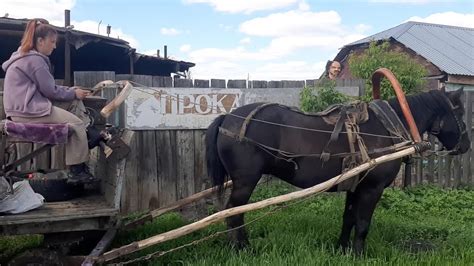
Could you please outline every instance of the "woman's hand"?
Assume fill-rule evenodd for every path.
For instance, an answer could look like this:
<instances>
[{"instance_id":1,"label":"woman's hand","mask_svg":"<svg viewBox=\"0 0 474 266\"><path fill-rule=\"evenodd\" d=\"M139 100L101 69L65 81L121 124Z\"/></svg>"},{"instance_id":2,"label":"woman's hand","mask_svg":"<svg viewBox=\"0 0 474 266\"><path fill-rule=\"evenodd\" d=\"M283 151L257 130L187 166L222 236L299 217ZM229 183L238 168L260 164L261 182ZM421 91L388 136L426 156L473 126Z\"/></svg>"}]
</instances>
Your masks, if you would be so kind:
<instances>
[{"instance_id":1,"label":"woman's hand","mask_svg":"<svg viewBox=\"0 0 474 266\"><path fill-rule=\"evenodd\" d=\"M80 88L75 87L75 92L76 98L77 98L81 100L82 100L86 97L92 94L91 93L89 90L85 90Z\"/></svg>"}]
</instances>

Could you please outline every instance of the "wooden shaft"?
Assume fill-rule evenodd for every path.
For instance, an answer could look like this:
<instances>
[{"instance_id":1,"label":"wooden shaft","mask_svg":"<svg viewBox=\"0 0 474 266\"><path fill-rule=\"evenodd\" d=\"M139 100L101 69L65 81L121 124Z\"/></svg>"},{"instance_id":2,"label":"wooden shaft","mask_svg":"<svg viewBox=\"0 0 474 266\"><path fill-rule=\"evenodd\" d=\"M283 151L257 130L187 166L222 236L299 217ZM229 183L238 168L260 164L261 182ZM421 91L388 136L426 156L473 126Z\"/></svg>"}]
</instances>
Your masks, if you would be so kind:
<instances>
[{"instance_id":1,"label":"wooden shaft","mask_svg":"<svg viewBox=\"0 0 474 266\"><path fill-rule=\"evenodd\" d=\"M168 205L151 211L147 215L140 218L136 220L130 222L125 225L125 229L130 229L143 224L148 221L150 221L155 218L165 213L195 202L211 195L218 191L218 187L214 187L207 189L200 192L187 197ZM232 181L228 181L223 185L223 189L230 188L232 185Z\"/></svg>"},{"instance_id":2,"label":"wooden shaft","mask_svg":"<svg viewBox=\"0 0 474 266\"><path fill-rule=\"evenodd\" d=\"M416 152L415 147L410 147L403 150L390 154L381 156L371 160L352 169L343 174L334 177L324 182L309 188L257 202L228 209L216 213L196 222L184 226L158 235L117 248L103 254L97 259L102 262L112 260L121 256L129 254L157 244L183 236L208 226L224 219L228 217L254 210L261 209L270 206L297 199L303 198L325 190L341 182L365 171L369 170L379 164L404 157L412 154Z\"/></svg>"}]
</instances>

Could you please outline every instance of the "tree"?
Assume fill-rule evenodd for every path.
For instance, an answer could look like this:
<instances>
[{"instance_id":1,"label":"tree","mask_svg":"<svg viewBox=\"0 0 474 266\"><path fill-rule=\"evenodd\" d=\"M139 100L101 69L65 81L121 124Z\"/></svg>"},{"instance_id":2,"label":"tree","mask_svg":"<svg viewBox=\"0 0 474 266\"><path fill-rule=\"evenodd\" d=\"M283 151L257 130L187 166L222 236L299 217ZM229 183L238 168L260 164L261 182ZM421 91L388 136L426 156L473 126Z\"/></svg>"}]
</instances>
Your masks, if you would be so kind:
<instances>
[{"instance_id":1,"label":"tree","mask_svg":"<svg viewBox=\"0 0 474 266\"><path fill-rule=\"evenodd\" d=\"M366 92L364 98L366 100L372 100L372 85L371 78L373 73L379 68L387 68L392 71L402 87L403 90L407 95L416 93L421 91L426 82L423 78L427 75L427 70L407 54L402 52L389 51L390 43L386 41L378 45L376 42L371 42L368 49L360 54L351 54L349 58L349 69L354 77L361 78L366 80ZM380 91L382 99L387 99L395 96L395 93L389 81L385 79L382 80Z\"/></svg>"}]
</instances>

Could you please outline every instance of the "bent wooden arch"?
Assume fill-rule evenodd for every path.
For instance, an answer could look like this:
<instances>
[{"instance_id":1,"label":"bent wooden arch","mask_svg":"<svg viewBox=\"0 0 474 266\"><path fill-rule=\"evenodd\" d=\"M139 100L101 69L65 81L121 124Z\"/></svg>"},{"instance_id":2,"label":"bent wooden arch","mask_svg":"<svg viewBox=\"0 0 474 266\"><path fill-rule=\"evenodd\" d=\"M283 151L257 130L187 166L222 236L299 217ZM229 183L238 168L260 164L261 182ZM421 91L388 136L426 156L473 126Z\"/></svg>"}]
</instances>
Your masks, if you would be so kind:
<instances>
[{"instance_id":1,"label":"bent wooden arch","mask_svg":"<svg viewBox=\"0 0 474 266\"><path fill-rule=\"evenodd\" d=\"M125 100L129 95L133 89L133 87L129 81L123 80L124 81L120 81L116 82L121 88L120 92L118 93L116 97L109 102L105 107L104 106L100 112L100 113L103 117L108 118Z\"/></svg>"},{"instance_id":2,"label":"bent wooden arch","mask_svg":"<svg viewBox=\"0 0 474 266\"><path fill-rule=\"evenodd\" d=\"M390 82L395 92L405 118L408 124L411 135L414 141L417 143L421 142L421 138L417 127L408 104L404 93L398 81L393 73L389 69L385 68L379 68L374 72L372 76L373 92L373 99L380 99L380 88L381 80L383 77L387 78Z\"/></svg>"}]
</instances>

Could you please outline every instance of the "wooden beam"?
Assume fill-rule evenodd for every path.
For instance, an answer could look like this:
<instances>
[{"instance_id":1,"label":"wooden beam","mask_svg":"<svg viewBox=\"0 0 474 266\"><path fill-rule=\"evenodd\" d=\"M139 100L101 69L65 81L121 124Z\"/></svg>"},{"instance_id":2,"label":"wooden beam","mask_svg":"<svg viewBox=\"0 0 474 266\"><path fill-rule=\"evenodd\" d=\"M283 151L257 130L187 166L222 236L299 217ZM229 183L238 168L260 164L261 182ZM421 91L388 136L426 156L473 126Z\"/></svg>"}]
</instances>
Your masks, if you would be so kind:
<instances>
[{"instance_id":1,"label":"wooden beam","mask_svg":"<svg viewBox=\"0 0 474 266\"><path fill-rule=\"evenodd\" d=\"M70 10L65 10L65 25L66 31L64 35L64 43L65 47L64 54L64 68L65 66L64 73L64 83L63 85L67 86L71 86L71 58L70 45L67 38L69 30L68 26L70 26Z\"/></svg>"},{"instance_id":2,"label":"wooden beam","mask_svg":"<svg viewBox=\"0 0 474 266\"><path fill-rule=\"evenodd\" d=\"M228 217L254 210L261 209L270 206L293 200L304 198L326 190L341 182L361 173L367 171L380 164L414 154L416 151L415 147L410 147L403 150L390 154L378 157L356 167L344 173L334 177L324 182L309 188L279 196L270 198L265 200L224 210L216 213L196 222L184 226L158 235L117 248L105 253L97 259L101 262L106 262L117 258L146 248L170 240L186 235L222 220Z\"/></svg>"},{"instance_id":3,"label":"wooden beam","mask_svg":"<svg viewBox=\"0 0 474 266\"><path fill-rule=\"evenodd\" d=\"M152 220L157 217L166 213L177 209L207 197L217 192L219 188L215 187L210 188L195 194L172 203L166 206L150 211L148 214L126 224L124 229L131 229L144 224L145 223ZM226 189L232 187L232 181L228 181L223 185L223 189Z\"/></svg>"},{"instance_id":4,"label":"wooden beam","mask_svg":"<svg viewBox=\"0 0 474 266\"><path fill-rule=\"evenodd\" d=\"M470 85L474 85L474 78L473 76L457 75L448 75L448 78L447 83L454 83Z\"/></svg>"}]
</instances>

